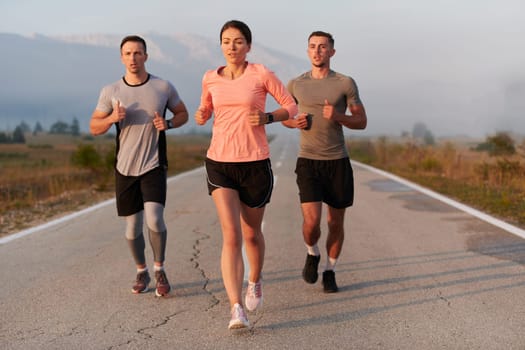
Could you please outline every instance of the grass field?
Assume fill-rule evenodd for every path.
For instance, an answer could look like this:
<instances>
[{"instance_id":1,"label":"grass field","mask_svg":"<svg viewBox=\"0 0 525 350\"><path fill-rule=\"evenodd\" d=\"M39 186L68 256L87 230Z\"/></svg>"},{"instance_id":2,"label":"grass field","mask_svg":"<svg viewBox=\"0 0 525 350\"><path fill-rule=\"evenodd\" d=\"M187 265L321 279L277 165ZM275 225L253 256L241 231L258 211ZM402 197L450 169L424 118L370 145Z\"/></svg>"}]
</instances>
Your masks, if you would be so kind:
<instances>
[{"instance_id":1,"label":"grass field","mask_svg":"<svg viewBox=\"0 0 525 350\"><path fill-rule=\"evenodd\" d=\"M348 143L351 158L392 173L449 197L493 215L518 226L525 227L525 175L524 146L519 146L514 154L508 155L491 155L485 151L477 151L476 147L480 144L481 140L442 140L435 145L430 146L421 144L409 139L389 139L384 137L371 140L353 140Z\"/></svg>"},{"instance_id":2,"label":"grass field","mask_svg":"<svg viewBox=\"0 0 525 350\"><path fill-rule=\"evenodd\" d=\"M0 208L0 236L15 232L61 214L73 211L101 200L113 197L114 181L112 167L114 156L114 136L85 137L75 137L67 135L54 135L42 134L35 136L26 136L26 144L0 144L0 200L3 204ZM167 135L169 172L170 176L202 165L209 142L209 135ZM95 151L101 159L101 163L91 167L75 165L71 158L80 149L87 149Z\"/></svg>"},{"instance_id":3,"label":"grass field","mask_svg":"<svg viewBox=\"0 0 525 350\"><path fill-rule=\"evenodd\" d=\"M16 232L106 199L113 198L114 181L112 167L114 159L114 136L82 137L43 134L26 137L26 144L0 144L0 199L3 204L0 208L0 236ZM492 156L485 152L474 150L481 140L441 140L436 145L428 146L406 139L380 137L373 139L352 139L348 141L351 158L395 174L519 226L525 227L525 177L524 146L519 146L515 155ZM170 176L202 165L209 142L210 135L168 135L168 171ZM73 161L78 158L79 150L83 150L83 162Z\"/></svg>"}]
</instances>

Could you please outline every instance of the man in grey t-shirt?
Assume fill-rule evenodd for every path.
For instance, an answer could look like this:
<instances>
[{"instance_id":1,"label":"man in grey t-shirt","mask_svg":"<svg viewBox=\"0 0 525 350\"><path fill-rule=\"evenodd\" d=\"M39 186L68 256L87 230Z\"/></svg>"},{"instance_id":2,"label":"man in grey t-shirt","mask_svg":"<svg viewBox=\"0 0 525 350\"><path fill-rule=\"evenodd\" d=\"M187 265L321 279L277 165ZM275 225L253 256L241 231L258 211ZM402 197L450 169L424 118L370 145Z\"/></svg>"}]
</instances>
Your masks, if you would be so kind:
<instances>
[{"instance_id":1,"label":"man in grey t-shirt","mask_svg":"<svg viewBox=\"0 0 525 350\"><path fill-rule=\"evenodd\" d=\"M331 34L317 30L309 36L307 52L311 63L311 70L290 81L287 88L298 103L299 113L296 118L281 122L287 127L301 129L300 146L296 167L297 181L303 217L303 236L307 249L307 255L302 278L308 283L316 283L318 276L318 265L320 261L320 253L318 242L321 235L320 223L322 214L322 202L326 203L328 211L327 218L329 230L326 243L327 259L322 281L324 291L330 293L338 291L334 270L344 242L344 217L346 208L353 204L354 186L352 169L346 148L342 126L352 129L364 129L367 124L367 116L359 95L356 83L353 79L330 69L330 59L335 54L334 40Z\"/></svg>"},{"instance_id":2,"label":"man in grey t-shirt","mask_svg":"<svg viewBox=\"0 0 525 350\"><path fill-rule=\"evenodd\" d=\"M149 240L153 250L156 285L155 291L157 296L165 296L170 292L171 288L164 270L164 266L167 232L163 213L166 200L167 178L166 129L179 127L188 121L188 113L174 86L169 82L148 73L144 65L148 56L144 39L138 36L126 36L120 44L121 60L126 69L124 77L120 80L103 88L91 119L90 130L93 135L100 135L106 133L115 124L117 133L115 176L116 180L116 199L118 215L126 218L126 238L137 267L136 280L131 291L136 294L148 292L150 277L145 259L145 242L142 230L144 217L148 228ZM174 115L172 119L166 120L167 109Z\"/></svg>"}]
</instances>

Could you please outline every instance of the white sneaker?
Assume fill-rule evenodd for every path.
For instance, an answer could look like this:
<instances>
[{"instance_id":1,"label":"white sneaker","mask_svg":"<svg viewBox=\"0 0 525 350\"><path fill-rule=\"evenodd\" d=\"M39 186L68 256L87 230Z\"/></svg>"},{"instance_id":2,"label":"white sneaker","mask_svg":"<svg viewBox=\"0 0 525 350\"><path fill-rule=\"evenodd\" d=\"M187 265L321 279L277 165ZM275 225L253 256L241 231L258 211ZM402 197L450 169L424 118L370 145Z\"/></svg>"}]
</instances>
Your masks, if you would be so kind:
<instances>
[{"instance_id":1,"label":"white sneaker","mask_svg":"<svg viewBox=\"0 0 525 350\"><path fill-rule=\"evenodd\" d=\"M261 308L263 304L262 283L260 279L259 282L253 283L255 282L249 282L248 285L245 298L245 305L248 311L254 311L258 308Z\"/></svg>"},{"instance_id":2,"label":"white sneaker","mask_svg":"<svg viewBox=\"0 0 525 350\"><path fill-rule=\"evenodd\" d=\"M245 313L244 310L240 304L236 303L232 308L231 313L231 320L230 320L228 328L231 329L239 329L249 327L249 322Z\"/></svg>"}]
</instances>

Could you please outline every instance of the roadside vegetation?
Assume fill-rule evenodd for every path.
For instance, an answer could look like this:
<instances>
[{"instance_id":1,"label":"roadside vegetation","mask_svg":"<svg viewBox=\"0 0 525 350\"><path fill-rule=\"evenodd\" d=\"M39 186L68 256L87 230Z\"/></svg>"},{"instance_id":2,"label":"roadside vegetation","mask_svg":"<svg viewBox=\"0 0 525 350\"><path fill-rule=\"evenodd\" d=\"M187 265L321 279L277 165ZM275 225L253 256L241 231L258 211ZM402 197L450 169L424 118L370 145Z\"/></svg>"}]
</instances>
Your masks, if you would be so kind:
<instances>
[{"instance_id":1,"label":"roadside vegetation","mask_svg":"<svg viewBox=\"0 0 525 350\"><path fill-rule=\"evenodd\" d=\"M47 133L38 123L32 130L23 121L13 133L0 133L0 236L17 232L23 229L49 220L54 217L83 208L105 199L113 198L114 185L113 170L115 147L115 135L110 134L96 137L80 133L77 122L74 118L71 124L56 122ZM517 225L525 228L525 141L504 132L499 132L480 140L466 139L436 139L424 124L418 123L410 134L406 132L399 137L349 138L348 143L351 158L392 173ZM209 134L195 134L173 135L167 134L168 150L169 176L202 166L210 138Z\"/></svg>"},{"instance_id":2,"label":"roadside vegetation","mask_svg":"<svg viewBox=\"0 0 525 350\"><path fill-rule=\"evenodd\" d=\"M61 215L109 198L113 198L114 183L113 170L115 147L115 136L110 134L94 138L88 135L75 135L71 133L52 133L41 132L24 134L24 143L0 143L0 203L0 236L19 231L36 223L43 222L57 215ZM168 151L169 176L203 165L203 163L210 135L167 135Z\"/></svg>"},{"instance_id":3,"label":"roadside vegetation","mask_svg":"<svg viewBox=\"0 0 525 350\"><path fill-rule=\"evenodd\" d=\"M469 139L440 140L417 138L408 135L398 138L381 137L373 139L353 139L348 142L350 158L392 173L444 195L488 213L521 227L525 227L525 143L505 132L499 132L489 136L485 140L473 141Z\"/></svg>"}]
</instances>

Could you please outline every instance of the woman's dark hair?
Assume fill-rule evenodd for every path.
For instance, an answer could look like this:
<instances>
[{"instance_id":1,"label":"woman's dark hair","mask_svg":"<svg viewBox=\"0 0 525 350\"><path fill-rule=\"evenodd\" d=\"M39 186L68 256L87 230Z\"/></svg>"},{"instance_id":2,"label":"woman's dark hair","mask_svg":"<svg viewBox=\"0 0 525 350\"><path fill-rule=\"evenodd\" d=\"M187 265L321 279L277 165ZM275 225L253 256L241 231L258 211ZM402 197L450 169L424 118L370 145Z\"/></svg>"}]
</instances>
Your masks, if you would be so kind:
<instances>
[{"instance_id":1,"label":"woman's dark hair","mask_svg":"<svg viewBox=\"0 0 525 350\"><path fill-rule=\"evenodd\" d=\"M249 28L244 22L236 20L230 20L224 24L220 32L220 42L222 42L222 35L225 30L230 28L234 28L239 30L241 32L245 39L248 44L251 45L252 41L252 37L251 32Z\"/></svg>"},{"instance_id":2,"label":"woman's dark hair","mask_svg":"<svg viewBox=\"0 0 525 350\"><path fill-rule=\"evenodd\" d=\"M144 53L148 52L147 51L146 44L145 40L141 37L136 35L130 35L123 38L120 45L120 49L122 49L123 45L127 42L131 41L132 42L138 42L142 44L144 49Z\"/></svg>"}]
</instances>

